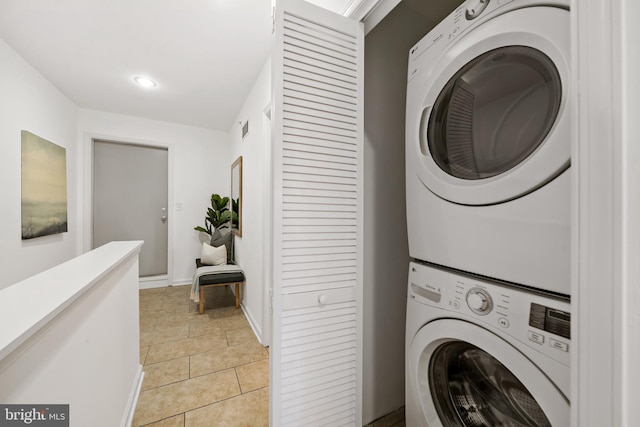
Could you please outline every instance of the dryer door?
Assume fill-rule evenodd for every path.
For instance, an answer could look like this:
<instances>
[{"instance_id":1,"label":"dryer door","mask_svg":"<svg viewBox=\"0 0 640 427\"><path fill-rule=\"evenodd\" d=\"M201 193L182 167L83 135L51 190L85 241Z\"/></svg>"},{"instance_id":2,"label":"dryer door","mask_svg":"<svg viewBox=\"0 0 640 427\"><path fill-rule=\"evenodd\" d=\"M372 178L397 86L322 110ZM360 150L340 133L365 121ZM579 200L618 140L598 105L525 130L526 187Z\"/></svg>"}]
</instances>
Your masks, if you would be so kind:
<instances>
[{"instance_id":1,"label":"dryer door","mask_svg":"<svg viewBox=\"0 0 640 427\"><path fill-rule=\"evenodd\" d=\"M495 426L536 427L569 425L570 411L568 400L540 369L529 359L504 340L480 327L464 321L448 319L442 319L430 323L420 330L412 342L408 356L408 379L414 398L418 400L421 411L419 424L433 426Z\"/></svg>"},{"instance_id":2,"label":"dryer door","mask_svg":"<svg viewBox=\"0 0 640 427\"><path fill-rule=\"evenodd\" d=\"M509 12L481 24L455 40L437 61L435 67L426 80L427 90L413 86L409 91L422 90L423 98L413 100L418 110L408 113L408 156L423 183L435 194L451 202L468 205L491 205L520 197L542 186L566 170L570 163L569 82L569 12L555 7L531 7Z\"/></svg>"}]
</instances>

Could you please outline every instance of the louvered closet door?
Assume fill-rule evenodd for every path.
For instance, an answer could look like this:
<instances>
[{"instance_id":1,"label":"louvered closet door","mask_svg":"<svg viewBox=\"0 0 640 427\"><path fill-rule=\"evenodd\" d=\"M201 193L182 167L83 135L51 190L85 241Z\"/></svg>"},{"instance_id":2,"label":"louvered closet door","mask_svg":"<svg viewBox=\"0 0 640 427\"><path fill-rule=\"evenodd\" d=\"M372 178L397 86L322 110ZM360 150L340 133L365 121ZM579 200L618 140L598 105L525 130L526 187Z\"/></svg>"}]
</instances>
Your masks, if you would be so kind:
<instances>
[{"instance_id":1,"label":"louvered closet door","mask_svg":"<svg viewBox=\"0 0 640 427\"><path fill-rule=\"evenodd\" d=\"M278 1L273 72L274 101L273 108L274 229L273 274L274 297L273 338L271 353L271 426L361 426L362 270L362 218L363 48L364 38L361 24L301 1Z\"/></svg>"}]
</instances>

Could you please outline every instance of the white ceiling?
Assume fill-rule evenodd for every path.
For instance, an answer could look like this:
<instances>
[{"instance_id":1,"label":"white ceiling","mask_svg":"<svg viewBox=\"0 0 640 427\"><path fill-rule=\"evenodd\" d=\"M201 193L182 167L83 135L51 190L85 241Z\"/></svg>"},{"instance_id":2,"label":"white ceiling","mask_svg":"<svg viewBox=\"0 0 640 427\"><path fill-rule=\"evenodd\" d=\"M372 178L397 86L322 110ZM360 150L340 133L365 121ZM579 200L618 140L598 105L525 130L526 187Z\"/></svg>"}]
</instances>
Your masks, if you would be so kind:
<instances>
[{"instance_id":1,"label":"white ceiling","mask_svg":"<svg viewBox=\"0 0 640 427\"><path fill-rule=\"evenodd\" d=\"M0 38L6 42L79 107L112 112L228 131L270 52L271 44L271 1L265 0L0 0ZM137 75L147 75L158 83L158 88L145 90L135 85L132 78Z\"/></svg>"}]
</instances>

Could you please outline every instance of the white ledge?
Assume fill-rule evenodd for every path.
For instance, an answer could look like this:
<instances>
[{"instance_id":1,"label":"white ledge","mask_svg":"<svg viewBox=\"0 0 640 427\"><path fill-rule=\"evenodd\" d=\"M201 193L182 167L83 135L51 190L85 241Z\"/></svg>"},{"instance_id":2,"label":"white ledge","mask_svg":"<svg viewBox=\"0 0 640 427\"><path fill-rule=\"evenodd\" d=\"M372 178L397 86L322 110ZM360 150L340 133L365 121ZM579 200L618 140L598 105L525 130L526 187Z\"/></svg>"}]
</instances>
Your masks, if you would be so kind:
<instances>
[{"instance_id":1,"label":"white ledge","mask_svg":"<svg viewBox=\"0 0 640 427\"><path fill-rule=\"evenodd\" d=\"M128 241L126 242L112 242L6 288L0 290L0 323L2 330L0 337L0 360L3 359L60 313L115 268L140 251L143 241Z\"/></svg>"}]
</instances>

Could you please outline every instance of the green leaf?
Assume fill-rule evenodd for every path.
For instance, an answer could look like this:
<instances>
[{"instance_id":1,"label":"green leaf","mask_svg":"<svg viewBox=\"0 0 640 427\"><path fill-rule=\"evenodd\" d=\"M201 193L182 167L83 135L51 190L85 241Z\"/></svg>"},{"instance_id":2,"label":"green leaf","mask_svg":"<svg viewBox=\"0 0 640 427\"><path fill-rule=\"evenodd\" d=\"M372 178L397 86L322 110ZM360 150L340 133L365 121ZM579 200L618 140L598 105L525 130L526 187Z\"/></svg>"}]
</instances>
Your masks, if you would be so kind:
<instances>
[{"instance_id":1,"label":"green leaf","mask_svg":"<svg viewBox=\"0 0 640 427\"><path fill-rule=\"evenodd\" d=\"M206 234L211 234L211 231L205 229L199 226L195 226L197 227L194 227L194 230L201 232L208 233Z\"/></svg>"},{"instance_id":2,"label":"green leaf","mask_svg":"<svg viewBox=\"0 0 640 427\"><path fill-rule=\"evenodd\" d=\"M221 197L219 194L213 193L210 198L211 206L207 208L205 219L205 228L198 226L193 229L199 231L209 234L213 232L212 228L227 227L228 223L232 216L229 209L229 197Z\"/></svg>"}]
</instances>

